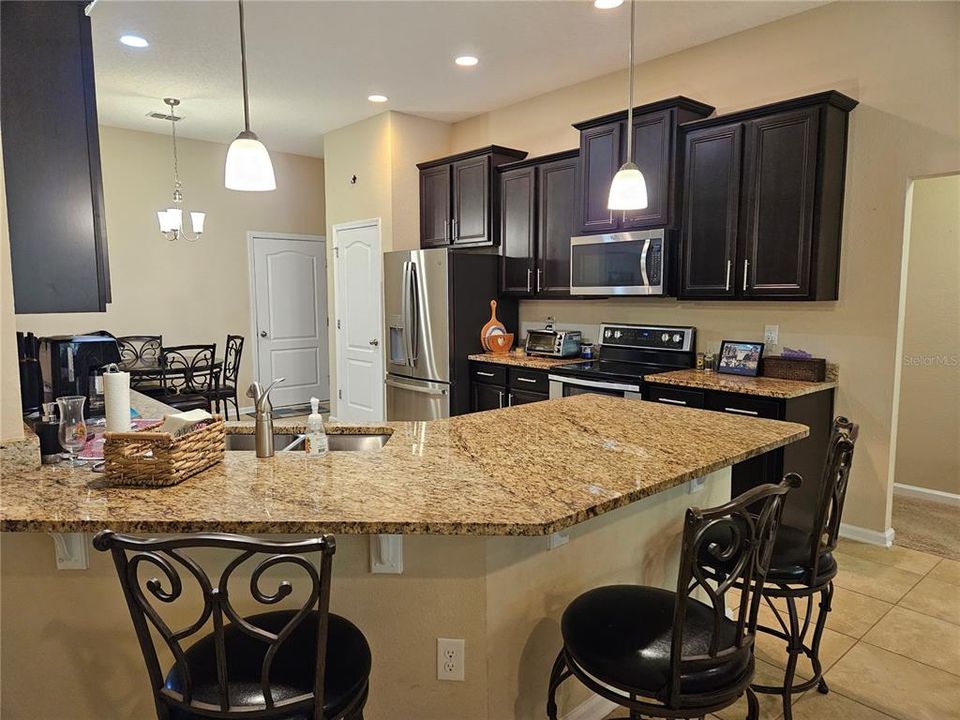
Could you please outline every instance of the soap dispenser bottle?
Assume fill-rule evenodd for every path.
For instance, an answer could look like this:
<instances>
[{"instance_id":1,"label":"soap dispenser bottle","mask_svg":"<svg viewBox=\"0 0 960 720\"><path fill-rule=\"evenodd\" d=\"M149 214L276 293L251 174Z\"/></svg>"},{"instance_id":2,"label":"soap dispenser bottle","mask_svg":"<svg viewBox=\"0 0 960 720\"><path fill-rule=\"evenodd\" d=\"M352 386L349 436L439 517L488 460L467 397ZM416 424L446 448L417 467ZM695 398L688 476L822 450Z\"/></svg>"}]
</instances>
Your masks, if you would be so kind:
<instances>
[{"instance_id":1,"label":"soap dispenser bottle","mask_svg":"<svg viewBox=\"0 0 960 720\"><path fill-rule=\"evenodd\" d=\"M305 439L305 451L308 457L318 457L324 455L328 450L328 442L321 414L319 412L319 399L315 397L310 398L311 409L311 413L308 418L307 423L307 433Z\"/></svg>"}]
</instances>

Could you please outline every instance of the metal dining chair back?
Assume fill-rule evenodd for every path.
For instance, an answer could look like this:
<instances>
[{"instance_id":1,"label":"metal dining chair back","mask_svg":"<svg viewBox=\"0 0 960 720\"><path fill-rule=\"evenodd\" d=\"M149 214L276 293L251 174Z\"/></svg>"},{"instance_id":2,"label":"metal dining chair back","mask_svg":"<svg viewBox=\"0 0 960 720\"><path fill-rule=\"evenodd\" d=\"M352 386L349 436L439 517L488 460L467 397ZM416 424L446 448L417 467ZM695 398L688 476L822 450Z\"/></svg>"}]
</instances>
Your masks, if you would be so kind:
<instances>
[{"instance_id":1,"label":"metal dining chair back","mask_svg":"<svg viewBox=\"0 0 960 720\"><path fill-rule=\"evenodd\" d=\"M162 347L162 335L130 335L116 338L119 348L121 364L127 366L159 366Z\"/></svg>"},{"instance_id":2,"label":"metal dining chair back","mask_svg":"<svg viewBox=\"0 0 960 720\"><path fill-rule=\"evenodd\" d=\"M215 372L216 344L203 344L201 345L186 345L163 348L161 352L161 382L168 394L203 394L211 392L215 385Z\"/></svg>"}]
</instances>

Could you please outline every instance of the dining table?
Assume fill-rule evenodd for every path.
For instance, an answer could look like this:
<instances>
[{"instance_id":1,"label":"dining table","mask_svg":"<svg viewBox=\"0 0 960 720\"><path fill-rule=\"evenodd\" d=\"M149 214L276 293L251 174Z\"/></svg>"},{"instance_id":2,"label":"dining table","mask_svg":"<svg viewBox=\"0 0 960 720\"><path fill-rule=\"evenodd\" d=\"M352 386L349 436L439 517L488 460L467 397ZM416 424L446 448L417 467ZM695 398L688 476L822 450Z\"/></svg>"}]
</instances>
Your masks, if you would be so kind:
<instances>
[{"instance_id":1,"label":"dining table","mask_svg":"<svg viewBox=\"0 0 960 720\"><path fill-rule=\"evenodd\" d=\"M140 361L131 363L118 363L118 369L131 375L131 389L145 389L151 387L160 387L164 379L175 380L184 379L190 376L202 376L212 371L212 384L211 389L214 393L219 390L224 358L215 358L212 365L208 364L185 366L177 366L164 368L159 362L153 363ZM175 391L169 394L176 394L180 391L173 388L166 389ZM201 390L197 392L204 394Z\"/></svg>"}]
</instances>

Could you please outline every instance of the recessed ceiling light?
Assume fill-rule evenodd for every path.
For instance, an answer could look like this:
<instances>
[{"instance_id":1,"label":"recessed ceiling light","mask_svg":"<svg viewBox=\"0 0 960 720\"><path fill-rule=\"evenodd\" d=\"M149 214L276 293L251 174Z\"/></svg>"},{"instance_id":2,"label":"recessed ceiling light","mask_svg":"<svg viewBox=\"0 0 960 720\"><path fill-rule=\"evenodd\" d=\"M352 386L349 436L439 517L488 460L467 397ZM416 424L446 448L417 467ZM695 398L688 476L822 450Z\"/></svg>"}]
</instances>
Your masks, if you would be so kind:
<instances>
[{"instance_id":1,"label":"recessed ceiling light","mask_svg":"<svg viewBox=\"0 0 960 720\"><path fill-rule=\"evenodd\" d=\"M121 36L120 41L125 46L136 48L145 48L149 46L149 43L142 37L135 35L128 34Z\"/></svg>"},{"instance_id":2,"label":"recessed ceiling light","mask_svg":"<svg viewBox=\"0 0 960 720\"><path fill-rule=\"evenodd\" d=\"M468 55L459 56L460 57L455 58L455 63L460 66L469 67L477 65L479 61L477 57Z\"/></svg>"},{"instance_id":3,"label":"recessed ceiling light","mask_svg":"<svg viewBox=\"0 0 960 720\"><path fill-rule=\"evenodd\" d=\"M612 9L618 7L623 4L624 0L594 0L594 7L601 10Z\"/></svg>"},{"instance_id":4,"label":"recessed ceiling light","mask_svg":"<svg viewBox=\"0 0 960 720\"><path fill-rule=\"evenodd\" d=\"M377 94L373 94L368 96L368 101L375 103L384 103L388 101L388 97L384 95Z\"/></svg>"}]
</instances>

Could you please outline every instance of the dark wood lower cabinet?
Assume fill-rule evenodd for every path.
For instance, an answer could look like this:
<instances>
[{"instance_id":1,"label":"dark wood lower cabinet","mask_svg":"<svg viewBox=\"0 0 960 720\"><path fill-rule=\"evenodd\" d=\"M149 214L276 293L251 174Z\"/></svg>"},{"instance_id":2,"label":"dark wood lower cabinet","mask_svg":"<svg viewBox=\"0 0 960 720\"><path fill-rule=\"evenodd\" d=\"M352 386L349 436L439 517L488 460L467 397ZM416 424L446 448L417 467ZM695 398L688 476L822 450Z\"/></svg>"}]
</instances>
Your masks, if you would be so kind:
<instances>
[{"instance_id":1,"label":"dark wood lower cabinet","mask_svg":"<svg viewBox=\"0 0 960 720\"><path fill-rule=\"evenodd\" d=\"M471 413L502 408L545 400L549 397L547 389L549 384L546 371L515 367L508 367L502 364L471 361L470 377Z\"/></svg>"},{"instance_id":2,"label":"dark wood lower cabinet","mask_svg":"<svg viewBox=\"0 0 960 720\"><path fill-rule=\"evenodd\" d=\"M682 403L689 407L700 407L710 410L749 417L756 417L800 423L811 428L807 438L733 466L731 494L735 496L761 484L779 482L787 472L798 472L803 479L802 486L790 492L785 506L784 521L793 525L809 525L815 512L833 417L834 391L829 390L789 399L779 399L706 390L699 390L649 383L644 394L648 400L676 405Z\"/></svg>"}]
</instances>

